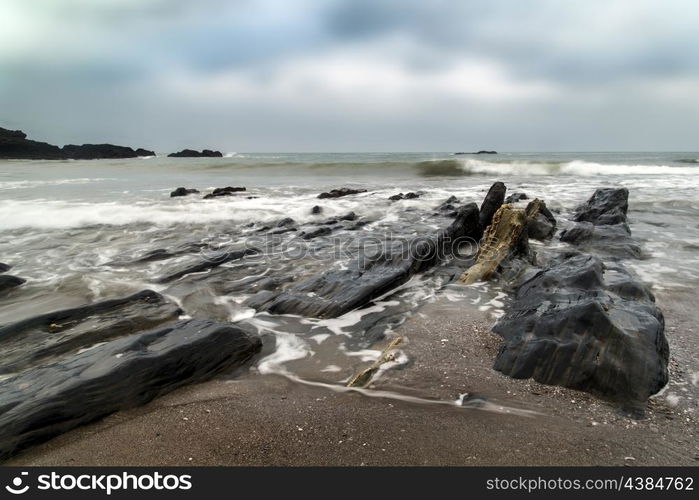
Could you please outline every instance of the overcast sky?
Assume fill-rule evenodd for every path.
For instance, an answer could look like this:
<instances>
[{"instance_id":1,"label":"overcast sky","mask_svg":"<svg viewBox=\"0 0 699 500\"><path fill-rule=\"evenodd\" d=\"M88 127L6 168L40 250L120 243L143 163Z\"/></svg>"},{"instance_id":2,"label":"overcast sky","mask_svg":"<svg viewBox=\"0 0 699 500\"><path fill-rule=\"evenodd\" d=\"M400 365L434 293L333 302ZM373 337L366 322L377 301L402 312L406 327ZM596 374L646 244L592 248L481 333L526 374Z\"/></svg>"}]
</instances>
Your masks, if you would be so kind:
<instances>
[{"instance_id":1,"label":"overcast sky","mask_svg":"<svg viewBox=\"0 0 699 500\"><path fill-rule=\"evenodd\" d=\"M165 152L184 147L210 147L227 151L448 151L490 148L510 151L699 150L699 2L695 0L530 0L418 1L408 0L0 0L0 126L23 129L36 139L57 143L113 142Z\"/></svg>"}]
</instances>

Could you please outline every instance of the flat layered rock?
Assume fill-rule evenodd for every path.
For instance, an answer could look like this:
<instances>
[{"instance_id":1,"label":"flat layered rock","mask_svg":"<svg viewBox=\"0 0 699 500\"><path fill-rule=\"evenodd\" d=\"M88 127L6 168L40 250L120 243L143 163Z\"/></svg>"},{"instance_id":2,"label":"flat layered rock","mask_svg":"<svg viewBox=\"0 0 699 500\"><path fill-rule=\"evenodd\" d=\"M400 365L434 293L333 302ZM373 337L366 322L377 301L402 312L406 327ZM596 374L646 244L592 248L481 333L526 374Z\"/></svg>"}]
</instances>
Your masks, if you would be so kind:
<instances>
[{"instance_id":1,"label":"flat layered rock","mask_svg":"<svg viewBox=\"0 0 699 500\"><path fill-rule=\"evenodd\" d=\"M217 323L207 320L190 320L171 323L162 327L114 340L89 350L25 372L0 382L0 459L4 459L24 448L105 416L116 411L140 405L184 385L204 381L223 371L240 367L261 349L261 341L232 324Z\"/></svg>"},{"instance_id":2,"label":"flat layered rock","mask_svg":"<svg viewBox=\"0 0 699 500\"><path fill-rule=\"evenodd\" d=\"M189 149L185 149L178 152L168 154L168 157L175 158L191 158L210 157L219 157L219 158L223 156L221 152L207 149L205 149L200 152L195 150Z\"/></svg>"},{"instance_id":3,"label":"flat layered rock","mask_svg":"<svg viewBox=\"0 0 699 500\"><path fill-rule=\"evenodd\" d=\"M83 348L88 348L98 343L107 341L135 331L151 328L176 319L182 312L180 308L157 293L150 290L145 290L126 297L98 302L74 308L52 312L5 325L0 326L0 374L15 373Z\"/></svg>"},{"instance_id":4,"label":"flat layered rock","mask_svg":"<svg viewBox=\"0 0 699 500\"><path fill-rule=\"evenodd\" d=\"M418 238L403 243L399 247L387 249L377 257L365 257L357 259L347 269L327 272L292 286L282 292L263 291L248 299L246 305L262 311L266 311L277 314L295 314L309 317L326 318L334 318L360 307L406 282L415 274L426 270L455 252L461 240L468 238L470 243L478 238L478 207L472 203L462 208L453 223L448 227L428 237Z\"/></svg>"},{"instance_id":5,"label":"flat layered rock","mask_svg":"<svg viewBox=\"0 0 699 500\"><path fill-rule=\"evenodd\" d=\"M216 255L212 255L208 258L198 257L193 263L189 264L180 265L173 270L168 272L163 276L155 281L162 284L177 280L189 274L196 273L205 272L231 261L238 260L248 255L259 253L259 250L254 248L244 248L246 249L234 250L220 253Z\"/></svg>"}]
</instances>

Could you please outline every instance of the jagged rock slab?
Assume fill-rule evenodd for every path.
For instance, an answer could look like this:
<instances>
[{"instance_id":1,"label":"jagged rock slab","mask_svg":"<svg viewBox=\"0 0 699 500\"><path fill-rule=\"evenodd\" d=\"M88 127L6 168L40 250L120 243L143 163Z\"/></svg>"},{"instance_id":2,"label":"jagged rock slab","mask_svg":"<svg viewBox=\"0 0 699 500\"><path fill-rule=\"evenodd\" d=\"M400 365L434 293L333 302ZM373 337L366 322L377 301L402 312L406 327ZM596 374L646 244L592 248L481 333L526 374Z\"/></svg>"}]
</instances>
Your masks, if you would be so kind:
<instances>
[{"instance_id":1,"label":"jagged rock slab","mask_svg":"<svg viewBox=\"0 0 699 500\"><path fill-rule=\"evenodd\" d=\"M246 303L249 307L277 314L295 314L309 317L326 318L334 318L364 305L407 281L412 276L427 269L446 257L452 255L461 241L468 238L471 243L479 237L478 214L478 207L472 203L462 208L453 223L448 227L428 237L415 239L397 248L388 249L377 257L356 259L348 269L327 272L294 285L280 293L264 291L252 296Z\"/></svg>"},{"instance_id":2,"label":"jagged rock slab","mask_svg":"<svg viewBox=\"0 0 699 500\"><path fill-rule=\"evenodd\" d=\"M4 459L24 448L105 416L116 411L140 405L184 385L204 381L223 371L241 366L261 349L261 339L249 335L235 325L218 323L207 320L190 320L170 324L166 326L118 339L84 352L26 372L0 382L0 459Z\"/></svg>"},{"instance_id":3,"label":"jagged rock slab","mask_svg":"<svg viewBox=\"0 0 699 500\"><path fill-rule=\"evenodd\" d=\"M182 312L177 306L159 294L150 290L145 290L126 297L98 302L74 308L52 312L6 325L0 326L0 373L15 373L56 357L104 342L135 331L151 328L176 319Z\"/></svg>"},{"instance_id":4,"label":"jagged rock slab","mask_svg":"<svg viewBox=\"0 0 699 500\"><path fill-rule=\"evenodd\" d=\"M507 188L503 182L497 182L492 185L482 203L480 208L479 223L482 232L490 225L495 214L499 208L503 205Z\"/></svg>"},{"instance_id":5,"label":"jagged rock slab","mask_svg":"<svg viewBox=\"0 0 699 500\"><path fill-rule=\"evenodd\" d=\"M519 286L506 312L492 330L506 339L495 361L495 369L514 378L532 378L541 383L559 385L593 393L618 402L631 408L637 408L667 383L668 344L664 334L664 319L649 290L621 267L614 269L612 279L605 281L603 263L593 255L568 253L552 261L550 265Z\"/></svg>"},{"instance_id":6,"label":"jagged rock slab","mask_svg":"<svg viewBox=\"0 0 699 500\"><path fill-rule=\"evenodd\" d=\"M254 248L247 248L222 252L216 255L212 255L208 258L200 258L195 262L168 273L155 281L161 284L171 282L181 278L188 274L203 272L217 267L223 264L234 260L238 260L248 255L259 253L259 250Z\"/></svg>"}]
</instances>

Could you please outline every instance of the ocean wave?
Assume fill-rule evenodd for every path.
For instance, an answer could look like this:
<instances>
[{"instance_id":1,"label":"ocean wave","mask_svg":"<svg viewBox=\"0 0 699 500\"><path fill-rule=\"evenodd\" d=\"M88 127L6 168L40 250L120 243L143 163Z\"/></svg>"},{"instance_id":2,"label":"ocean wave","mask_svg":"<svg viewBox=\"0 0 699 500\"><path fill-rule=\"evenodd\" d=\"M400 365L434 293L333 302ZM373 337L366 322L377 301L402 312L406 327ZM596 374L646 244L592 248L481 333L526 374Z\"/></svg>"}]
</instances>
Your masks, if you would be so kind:
<instances>
[{"instance_id":1,"label":"ocean wave","mask_svg":"<svg viewBox=\"0 0 699 500\"><path fill-rule=\"evenodd\" d=\"M586 176L611 175L699 175L699 168L687 167L675 167L667 165L641 165L619 164L607 164L577 160L565 162L525 162L521 161L503 162L491 162L474 159L459 160L462 162L461 168L468 173L486 175L563 175Z\"/></svg>"}]
</instances>

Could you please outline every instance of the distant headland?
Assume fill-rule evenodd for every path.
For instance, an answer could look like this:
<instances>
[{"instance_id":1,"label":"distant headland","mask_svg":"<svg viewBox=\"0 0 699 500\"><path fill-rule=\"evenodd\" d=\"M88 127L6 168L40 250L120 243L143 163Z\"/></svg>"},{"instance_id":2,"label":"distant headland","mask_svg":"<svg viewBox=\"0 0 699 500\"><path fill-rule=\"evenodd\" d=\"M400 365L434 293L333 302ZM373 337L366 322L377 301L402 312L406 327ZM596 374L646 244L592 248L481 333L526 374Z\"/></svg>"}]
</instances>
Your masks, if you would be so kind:
<instances>
[{"instance_id":1,"label":"distant headland","mask_svg":"<svg viewBox=\"0 0 699 500\"><path fill-rule=\"evenodd\" d=\"M101 159L119 159L156 156L155 152L141 148L135 149L131 147L108 144L96 144L66 145L62 147L43 142L27 139L27 134L20 130L10 130L0 127L0 159L53 160L78 159L82 160ZM222 157L222 152L205 149L200 152L189 149L185 149L177 153L171 153L168 157L180 158L191 157Z\"/></svg>"}]
</instances>

